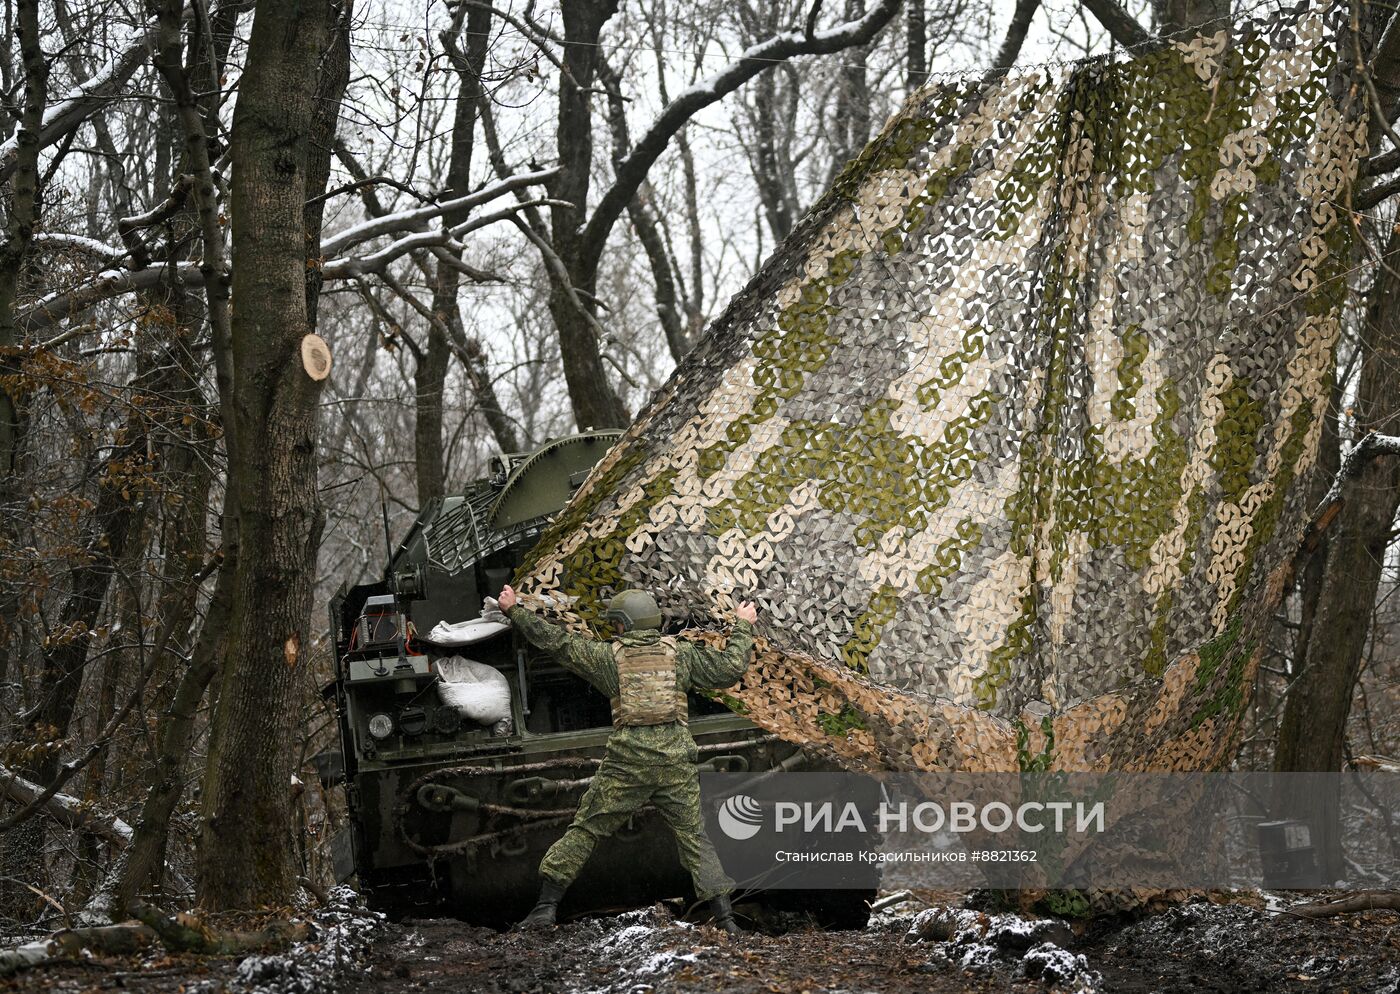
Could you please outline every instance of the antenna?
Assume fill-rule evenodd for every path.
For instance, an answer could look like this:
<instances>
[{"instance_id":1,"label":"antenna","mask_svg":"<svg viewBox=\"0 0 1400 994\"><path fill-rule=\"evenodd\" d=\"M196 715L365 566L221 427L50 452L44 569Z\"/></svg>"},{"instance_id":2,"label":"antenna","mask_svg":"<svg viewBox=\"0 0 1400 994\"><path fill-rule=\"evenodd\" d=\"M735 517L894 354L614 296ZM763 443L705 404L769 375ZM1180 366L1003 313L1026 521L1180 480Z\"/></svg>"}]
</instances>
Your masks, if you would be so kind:
<instances>
[{"instance_id":1,"label":"antenna","mask_svg":"<svg viewBox=\"0 0 1400 994\"><path fill-rule=\"evenodd\" d=\"M390 533L389 518L387 510L387 500L381 496L381 507L385 541L388 558L386 561L385 572L387 576L392 567L393 551Z\"/></svg>"}]
</instances>

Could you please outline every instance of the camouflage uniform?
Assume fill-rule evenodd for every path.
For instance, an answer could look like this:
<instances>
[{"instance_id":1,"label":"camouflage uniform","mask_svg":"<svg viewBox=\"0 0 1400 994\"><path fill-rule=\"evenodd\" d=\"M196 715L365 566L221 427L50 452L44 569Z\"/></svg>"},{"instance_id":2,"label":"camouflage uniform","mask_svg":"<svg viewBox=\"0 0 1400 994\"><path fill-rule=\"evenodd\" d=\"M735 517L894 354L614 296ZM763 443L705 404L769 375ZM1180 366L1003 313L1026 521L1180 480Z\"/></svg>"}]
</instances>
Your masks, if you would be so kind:
<instances>
[{"instance_id":1,"label":"camouflage uniform","mask_svg":"<svg viewBox=\"0 0 1400 994\"><path fill-rule=\"evenodd\" d=\"M541 860L540 875L565 887L577 876L597 842L610 836L647 802L653 804L673 831L681 861L692 877L697 897L703 900L730 893L734 883L725 874L704 831L701 818L695 744L684 721L617 727L609 739L605 756L582 799L573 823ZM610 698L619 695L619 678L612 644L575 635L517 605L507 612L513 625L531 642ZM676 642L676 691L719 688L733 685L748 667L753 638L751 624L739 619L725 649L717 650L682 640ZM626 632L616 640L624 646L654 645L662 636L653 628Z\"/></svg>"}]
</instances>

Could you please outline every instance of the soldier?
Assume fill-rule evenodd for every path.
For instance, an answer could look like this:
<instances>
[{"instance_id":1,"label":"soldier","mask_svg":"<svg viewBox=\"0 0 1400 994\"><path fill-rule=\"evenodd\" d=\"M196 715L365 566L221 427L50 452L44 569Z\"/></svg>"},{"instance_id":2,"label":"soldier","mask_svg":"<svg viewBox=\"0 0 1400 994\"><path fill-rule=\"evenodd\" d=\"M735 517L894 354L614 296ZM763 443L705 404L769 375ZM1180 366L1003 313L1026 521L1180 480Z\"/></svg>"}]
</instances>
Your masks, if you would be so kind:
<instances>
[{"instance_id":1,"label":"soldier","mask_svg":"<svg viewBox=\"0 0 1400 994\"><path fill-rule=\"evenodd\" d=\"M732 635L723 651L660 634L661 614L655 598L642 590L627 590L610 599L605 617L613 625L617 638L609 643L579 636L542 619L520 605L515 591L507 584L499 596L499 606L527 639L611 698L614 727L604 757L566 833L548 850L540 865L542 885L539 901L519 927L534 928L554 925L560 900L599 840L608 838L648 801L656 807L673 831L682 863L691 875L698 898L709 900L715 923L731 935L739 932L728 897L734 885L723 870L702 825L696 758L698 752L687 726L687 690L730 687L748 667L757 612L751 602L740 603Z\"/></svg>"}]
</instances>

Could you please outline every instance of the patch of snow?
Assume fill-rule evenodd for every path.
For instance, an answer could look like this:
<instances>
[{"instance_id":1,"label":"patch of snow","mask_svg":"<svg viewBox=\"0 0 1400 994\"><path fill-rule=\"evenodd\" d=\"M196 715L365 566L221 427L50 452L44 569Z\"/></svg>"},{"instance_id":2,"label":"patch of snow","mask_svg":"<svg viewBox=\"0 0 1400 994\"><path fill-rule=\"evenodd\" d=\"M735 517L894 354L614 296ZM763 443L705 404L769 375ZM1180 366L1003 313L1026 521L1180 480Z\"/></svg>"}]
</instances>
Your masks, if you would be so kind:
<instances>
[{"instance_id":1,"label":"patch of snow","mask_svg":"<svg viewBox=\"0 0 1400 994\"><path fill-rule=\"evenodd\" d=\"M1029 919L1011 913L990 915L967 909L936 907L918 913L909 922L906 941L924 942L934 946L929 955L930 963L983 972L1002 970L1016 973L1077 994L1092 994L1100 980L1099 974L1089 970L1086 957L1068 952L1050 938L1069 941L1071 934L1066 924L1055 919Z\"/></svg>"},{"instance_id":2,"label":"patch of snow","mask_svg":"<svg viewBox=\"0 0 1400 994\"><path fill-rule=\"evenodd\" d=\"M333 994L340 989L342 977L359 965L384 926L385 916L365 909L359 895L349 888L340 885L331 891L332 905L314 912L309 922L311 933L307 940L293 944L284 954L249 956L239 963L233 980L227 989L232 994Z\"/></svg>"},{"instance_id":3,"label":"patch of snow","mask_svg":"<svg viewBox=\"0 0 1400 994\"><path fill-rule=\"evenodd\" d=\"M698 959L698 952L681 952L673 950L665 950L654 954L637 967L637 972L643 974L668 973L681 963L696 963Z\"/></svg>"},{"instance_id":4,"label":"patch of snow","mask_svg":"<svg viewBox=\"0 0 1400 994\"><path fill-rule=\"evenodd\" d=\"M656 930L648 925L638 924L626 926L603 941L603 949L610 950L628 947L638 942Z\"/></svg>"},{"instance_id":5,"label":"patch of snow","mask_svg":"<svg viewBox=\"0 0 1400 994\"><path fill-rule=\"evenodd\" d=\"M1021 970L1028 977L1039 980L1048 985L1073 989L1079 994L1090 994L1095 990L1101 979L1099 974L1089 969L1086 958L1081 954L1074 954L1050 942L1044 942L1027 951L1021 962Z\"/></svg>"},{"instance_id":6,"label":"patch of snow","mask_svg":"<svg viewBox=\"0 0 1400 994\"><path fill-rule=\"evenodd\" d=\"M997 947L977 942L972 942L957 946L954 953L950 958L959 966L965 969L984 971L994 969L1000 962L1000 951Z\"/></svg>"},{"instance_id":7,"label":"patch of snow","mask_svg":"<svg viewBox=\"0 0 1400 994\"><path fill-rule=\"evenodd\" d=\"M705 947L695 947L701 933L693 925L673 919L660 906L625 912L609 919L593 919L577 924L577 942L596 945L599 960L613 967L612 976L603 987L574 988L571 994L633 994L654 989L660 981L688 965L698 963L707 952Z\"/></svg>"}]
</instances>

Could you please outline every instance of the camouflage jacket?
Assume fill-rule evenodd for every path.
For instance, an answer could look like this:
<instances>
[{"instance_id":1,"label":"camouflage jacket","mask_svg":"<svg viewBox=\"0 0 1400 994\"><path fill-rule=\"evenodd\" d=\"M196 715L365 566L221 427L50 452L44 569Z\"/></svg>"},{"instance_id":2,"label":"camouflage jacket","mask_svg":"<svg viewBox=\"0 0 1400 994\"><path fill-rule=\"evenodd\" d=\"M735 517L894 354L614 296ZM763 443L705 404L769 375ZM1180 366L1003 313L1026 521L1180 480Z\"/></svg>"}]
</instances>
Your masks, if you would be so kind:
<instances>
[{"instance_id":1,"label":"camouflage jacket","mask_svg":"<svg viewBox=\"0 0 1400 994\"><path fill-rule=\"evenodd\" d=\"M611 643L577 635L516 604L507 614L515 627L526 639L610 698L619 694L618 672ZM714 649L682 639L677 642L676 666L677 690L720 689L734 684L747 669L753 641L751 624L739 619L724 649ZM616 728L608 741L608 758L616 762L651 766L672 763L694 763L697 751L685 723L675 722L665 724ZM660 633L653 629L625 633L617 640L626 645L648 645L660 640Z\"/></svg>"}]
</instances>

